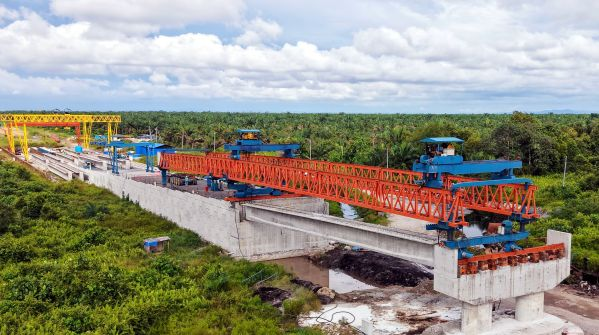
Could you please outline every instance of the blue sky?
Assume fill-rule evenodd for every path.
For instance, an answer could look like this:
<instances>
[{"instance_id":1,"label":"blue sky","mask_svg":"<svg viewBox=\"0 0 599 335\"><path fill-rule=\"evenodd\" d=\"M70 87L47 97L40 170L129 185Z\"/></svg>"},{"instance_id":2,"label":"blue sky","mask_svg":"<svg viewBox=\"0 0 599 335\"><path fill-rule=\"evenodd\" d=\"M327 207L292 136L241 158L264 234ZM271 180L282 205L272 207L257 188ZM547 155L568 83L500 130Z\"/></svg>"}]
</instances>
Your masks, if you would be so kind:
<instances>
[{"instance_id":1,"label":"blue sky","mask_svg":"<svg viewBox=\"0 0 599 335\"><path fill-rule=\"evenodd\" d=\"M445 0L407 1L378 0L348 1L204 0L3 0L0 6L0 110L69 108L75 110L188 110L297 112L398 113L503 113L515 110L533 111L566 109L587 112L599 112L599 2L590 0L476 1Z\"/></svg>"}]
</instances>

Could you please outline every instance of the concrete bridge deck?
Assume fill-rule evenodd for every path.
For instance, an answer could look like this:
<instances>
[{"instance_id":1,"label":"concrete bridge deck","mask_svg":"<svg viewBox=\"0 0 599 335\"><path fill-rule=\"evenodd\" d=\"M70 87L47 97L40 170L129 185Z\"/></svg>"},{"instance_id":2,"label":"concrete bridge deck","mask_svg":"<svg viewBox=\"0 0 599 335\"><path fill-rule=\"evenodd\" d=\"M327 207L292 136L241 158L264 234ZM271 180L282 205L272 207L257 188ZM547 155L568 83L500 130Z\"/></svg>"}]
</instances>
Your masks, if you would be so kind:
<instances>
[{"instance_id":1,"label":"concrete bridge deck","mask_svg":"<svg viewBox=\"0 0 599 335\"><path fill-rule=\"evenodd\" d=\"M256 260L274 259L300 255L324 249L332 241L363 247L389 255L427 265L434 265L434 289L462 301L462 324L456 329L445 329L447 334L504 334L493 330L492 301L512 297L516 298L515 318L511 318L510 325L515 329L523 330L545 321L546 315L543 311L543 291L556 286L569 274L571 234L549 231L547 238L547 243L564 243L567 257L506 267L495 270L463 275L459 273L457 251L439 246L434 236L396 228L392 228L339 218L328 215L328 204L322 199L305 197L236 203L137 181L131 178L137 175L148 175L140 169L124 170L119 177L104 170L87 170L53 158L46 160L47 168L55 169L57 174L66 179L72 179L74 170L80 172L80 178L107 189L119 196L125 197L145 208L199 234L202 238L227 250L232 256ZM558 322L552 331L545 327L537 327L525 334L560 334L564 324ZM37 162L42 163L44 157L34 157Z\"/></svg>"},{"instance_id":2,"label":"concrete bridge deck","mask_svg":"<svg viewBox=\"0 0 599 335\"><path fill-rule=\"evenodd\" d=\"M437 240L429 235L396 228L392 228L316 213L263 204L258 201L243 204L241 217L252 222L262 223L318 236L338 242L354 246L359 246L367 249L433 267L434 250Z\"/></svg>"}]
</instances>

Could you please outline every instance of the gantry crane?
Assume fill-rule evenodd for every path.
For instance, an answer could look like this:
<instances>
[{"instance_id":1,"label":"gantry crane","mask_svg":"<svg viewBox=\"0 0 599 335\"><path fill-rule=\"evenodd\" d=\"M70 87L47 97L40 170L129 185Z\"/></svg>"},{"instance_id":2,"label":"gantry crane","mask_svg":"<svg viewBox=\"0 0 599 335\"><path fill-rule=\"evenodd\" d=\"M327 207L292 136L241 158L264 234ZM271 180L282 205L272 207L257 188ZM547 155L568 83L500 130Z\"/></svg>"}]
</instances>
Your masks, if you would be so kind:
<instances>
[{"instance_id":1,"label":"gantry crane","mask_svg":"<svg viewBox=\"0 0 599 335\"><path fill-rule=\"evenodd\" d=\"M12 114L4 113L0 115L0 122L3 123L10 151L16 154L15 142L14 138L16 129L22 128L22 135L19 136L22 152L27 160L29 160L27 127L33 127L62 126L75 127L77 135L80 136L80 129L83 129L82 139L84 148L89 148L92 131L92 127L94 123L105 123L107 128L107 138L110 140L113 134L116 134L121 119L121 115L105 115L54 113L52 114Z\"/></svg>"}]
</instances>

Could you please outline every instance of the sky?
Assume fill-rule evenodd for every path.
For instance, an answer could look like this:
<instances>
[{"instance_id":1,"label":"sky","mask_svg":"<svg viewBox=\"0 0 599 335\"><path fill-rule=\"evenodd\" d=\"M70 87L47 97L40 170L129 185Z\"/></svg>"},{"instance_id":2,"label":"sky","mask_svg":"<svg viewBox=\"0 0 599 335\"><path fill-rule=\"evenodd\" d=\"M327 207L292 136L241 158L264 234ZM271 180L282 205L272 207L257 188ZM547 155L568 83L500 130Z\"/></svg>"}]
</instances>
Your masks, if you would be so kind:
<instances>
[{"instance_id":1,"label":"sky","mask_svg":"<svg viewBox=\"0 0 599 335\"><path fill-rule=\"evenodd\" d=\"M599 112L599 0L466 1L452 0L393 1L389 0L78 0L0 0L0 110L42 110L63 109L101 111L110 110L221 111L371 113L506 113L514 111L570 110L584 112Z\"/></svg>"}]
</instances>

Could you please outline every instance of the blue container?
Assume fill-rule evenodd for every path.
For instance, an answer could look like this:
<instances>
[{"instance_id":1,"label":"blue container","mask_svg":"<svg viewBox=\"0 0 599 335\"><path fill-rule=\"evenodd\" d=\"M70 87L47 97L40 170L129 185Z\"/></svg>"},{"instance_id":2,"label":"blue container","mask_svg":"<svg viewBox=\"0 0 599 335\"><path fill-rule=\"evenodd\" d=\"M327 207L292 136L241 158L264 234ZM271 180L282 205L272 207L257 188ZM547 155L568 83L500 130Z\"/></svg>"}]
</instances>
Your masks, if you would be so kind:
<instances>
[{"instance_id":1,"label":"blue container","mask_svg":"<svg viewBox=\"0 0 599 335\"><path fill-rule=\"evenodd\" d=\"M78 153L83 153L83 149L82 146L78 146L80 145L76 146L75 147L75 152Z\"/></svg>"}]
</instances>

